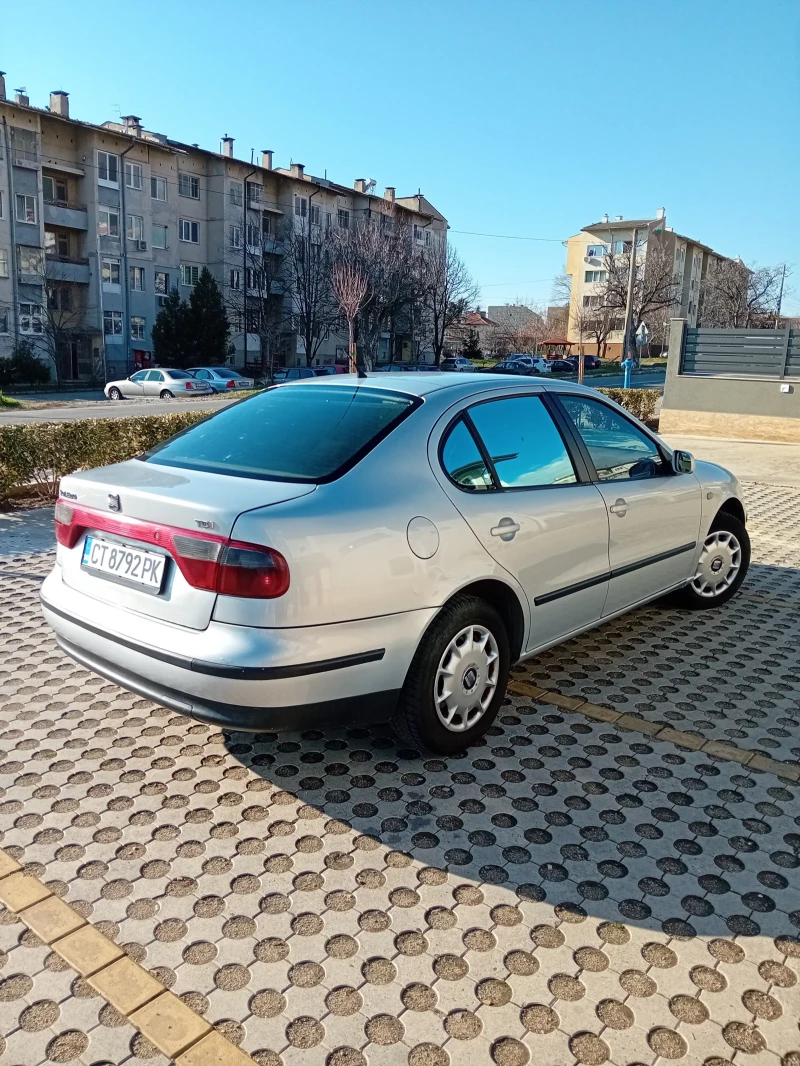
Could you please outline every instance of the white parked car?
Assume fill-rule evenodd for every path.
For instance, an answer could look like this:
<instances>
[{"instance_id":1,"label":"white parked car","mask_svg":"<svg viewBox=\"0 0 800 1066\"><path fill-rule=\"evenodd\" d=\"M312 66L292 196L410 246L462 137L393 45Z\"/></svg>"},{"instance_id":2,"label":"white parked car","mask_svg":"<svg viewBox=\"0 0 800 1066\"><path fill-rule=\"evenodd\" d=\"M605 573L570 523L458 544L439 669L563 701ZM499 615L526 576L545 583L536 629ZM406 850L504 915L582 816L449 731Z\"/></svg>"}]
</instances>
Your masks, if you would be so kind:
<instances>
[{"instance_id":1,"label":"white parked car","mask_svg":"<svg viewBox=\"0 0 800 1066\"><path fill-rule=\"evenodd\" d=\"M541 374L549 374L552 370L550 363L545 358L538 356L522 353L512 353L506 357L506 362L512 362L524 365L529 368L535 370Z\"/></svg>"},{"instance_id":2,"label":"white parked car","mask_svg":"<svg viewBox=\"0 0 800 1066\"><path fill-rule=\"evenodd\" d=\"M511 664L671 591L688 608L715 607L734 595L747 573L750 550L737 480L724 469L671 449L627 413L595 391L568 382L476 374L421 374L318 377L274 388L225 409L133 460L64 477L56 510L57 560L42 589L43 613L72 658L128 689L198 720L246 730L301 729L337 722L391 721L413 744L442 752L458 752L485 733L499 711Z\"/></svg>"},{"instance_id":3,"label":"white parked car","mask_svg":"<svg viewBox=\"0 0 800 1066\"><path fill-rule=\"evenodd\" d=\"M185 370L160 368L140 370L128 378L110 382L103 388L107 398L112 400L129 399L144 397L159 397L166 400L178 397L187 397L211 394L215 391L209 383L196 380L194 376Z\"/></svg>"},{"instance_id":4,"label":"white parked car","mask_svg":"<svg viewBox=\"0 0 800 1066\"><path fill-rule=\"evenodd\" d=\"M226 367L193 367L187 369L197 380L207 382L215 393L253 389L255 379L246 377L234 369Z\"/></svg>"}]
</instances>

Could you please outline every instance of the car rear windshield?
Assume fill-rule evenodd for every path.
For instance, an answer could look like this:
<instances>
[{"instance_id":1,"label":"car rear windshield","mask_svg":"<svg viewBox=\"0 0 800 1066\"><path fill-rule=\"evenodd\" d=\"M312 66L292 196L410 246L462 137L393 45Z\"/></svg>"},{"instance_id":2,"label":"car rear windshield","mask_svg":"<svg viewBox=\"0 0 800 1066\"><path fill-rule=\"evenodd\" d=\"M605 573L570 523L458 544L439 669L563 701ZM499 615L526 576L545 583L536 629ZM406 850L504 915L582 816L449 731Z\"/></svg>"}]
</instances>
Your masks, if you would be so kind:
<instances>
[{"instance_id":1,"label":"car rear windshield","mask_svg":"<svg viewBox=\"0 0 800 1066\"><path fill-rule=\"evenodd\" d=\"M194 376L186 371L180 370L169 370L165 372L170 378L176 380L190 379Z\"/></svg>"},{"instance_id":2,"label":"car rear windshield","mask_svg":"<svg viewBox=\"0 0 800 1066\"><path fill-rule=\"evenodd\" d=\"M273 388L225 409L145 453L140 459L164 465L253 478L320 483L336 479L353 466L422 402L419 398L392 391L354 385L340 387L296 385Z\"/></svg>"},{"instance_id":3,"label":"car rear windshield","mask_svg":"<svg viewBox=\"0 0 800 1066\"><path fill-rule=\"evenodd\" d=\"M238 378L243 377L237 371L221 368L210 368L217 377L228 379L229 378Z\"/></svg>"}]
</instances>

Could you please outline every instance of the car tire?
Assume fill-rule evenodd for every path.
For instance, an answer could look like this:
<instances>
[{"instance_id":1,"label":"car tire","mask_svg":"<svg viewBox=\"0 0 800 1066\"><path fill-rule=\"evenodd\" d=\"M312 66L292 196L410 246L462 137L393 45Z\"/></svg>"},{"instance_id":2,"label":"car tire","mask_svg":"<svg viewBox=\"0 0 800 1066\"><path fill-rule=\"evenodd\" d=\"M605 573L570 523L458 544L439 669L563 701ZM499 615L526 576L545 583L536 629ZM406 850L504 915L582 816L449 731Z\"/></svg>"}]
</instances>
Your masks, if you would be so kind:
<instances>
[{"instance_id":1,"label":"car tire","mask_svg":"<svg viewBox=\"0 0 800 1066\"><path fill-rule=\"evenodd\" d=\"M111 388L108 393L108 398L115 401L123 399L121 391L117 388Z\"/></svg>"},{"instance_id":2,"label":"car tire","mask_svg":"<svg viewBox=\"0 0 800 1066\"><path fill-rule=\"evenodd\" d=\"M505 695L510 666L510 646L505 624L497 611L482 599L466 594L459 594L441 610L424 635L409 668L392 724L400 737L418 748L451 755L464 751L487 731L496 717ZM457 676L457 682L450 700L442 696L446 676Z\"/></svg>"},{"instance_id":3,"label":"car tire","mask_svg":"<svg viewBox=\"0 0 800 1066\"><path fill-rule=\"evenodd\" d=\"M690 610L703 610L721 606L730 600L738 591L747 575L751 554L751 547L748 533L743 523L729 513L721 512L715 518L705 539L695 578L672 598L675 605Z\"/></svg>"},{"instance_id":4,"label":"car tire","mask_svg":"<svg viewBox=\"0 0 800 1066\"><path fill-rule=\"evenodd\" d=\"M174 394L169 390L165 389L160 392L160 398L163 400L169 400L174 398Z\"/></svg>"}]
</instances>

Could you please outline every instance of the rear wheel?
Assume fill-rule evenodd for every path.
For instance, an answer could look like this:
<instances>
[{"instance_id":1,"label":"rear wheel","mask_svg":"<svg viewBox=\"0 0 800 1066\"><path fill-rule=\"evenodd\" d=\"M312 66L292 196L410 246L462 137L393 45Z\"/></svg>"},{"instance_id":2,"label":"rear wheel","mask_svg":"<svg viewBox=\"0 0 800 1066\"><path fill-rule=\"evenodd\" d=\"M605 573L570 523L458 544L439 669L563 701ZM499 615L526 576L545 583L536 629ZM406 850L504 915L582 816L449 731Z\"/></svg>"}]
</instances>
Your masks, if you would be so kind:
<instances>
[{"instance_id":1,"label":"rear wheel","mask_svg":"<svg viewBox=\"0 0 800 1066\"><path fill-rule=\"evenodd\" d=\"M484 734L494 721L505 694L510 664L509 640L503 621L495 609L477 597L459 594L441 611L424 636L412 661L392 724L402 737L416 746L445 754L454 754L467 748Z\"/></svg>"},{"instance_id":2,"label":"rear wheel","mask_svg":"<svg viewBox=\"0 0 800 1066\"><path fill-rule=\"evenodd\" d=\"M111 400L120 400L123 398L120 390L117 387L109 389L108 398Z\"/></svg>"},{"instance_id":3,"label":"rear wheel","mask_svg":"<svg viewBox=\"0 0 800 1066\"><path fill-rule=\"evenodd\" d=\"M160 399L164 400L174 399L174 394L169 390L165 389L160 392Z\"/></svg>"},{"instance_id":4,"label":"rear wheel","mask_svg":"<svg viewBox=\"0 0 800 1066\"><path fill-rule=\"evenodd\" d=\"M720 513L715 519L705 539L694 577L690 583L676 595L677 603L685 608L699 610L721 606L735 595L746 577L750 560L750 540L745 526L736 518L726 513Z\"/></svg>"}]
</instances>

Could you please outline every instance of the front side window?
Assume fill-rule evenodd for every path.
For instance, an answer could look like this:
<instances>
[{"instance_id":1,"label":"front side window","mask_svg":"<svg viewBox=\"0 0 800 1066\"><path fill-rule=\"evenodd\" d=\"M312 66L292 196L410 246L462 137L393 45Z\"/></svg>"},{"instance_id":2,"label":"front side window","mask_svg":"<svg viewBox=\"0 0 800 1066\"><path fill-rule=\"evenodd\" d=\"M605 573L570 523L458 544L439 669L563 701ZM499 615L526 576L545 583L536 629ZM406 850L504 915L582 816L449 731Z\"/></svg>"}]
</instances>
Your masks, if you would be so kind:
<instances>
[{"instance_id":1,"label":"front side window","mask_svg":"<svg viewBox=\"0 0 800 1066\"><path fill-rule=\"evenodd\" d=\"M185 219L179 219L179 240L183 242L196 244L199 243L199 223Z\"/></svg>"},{"instance_id":2,"label":"front side window","mask_svg":"<svg viewBox=\"0 0 800 1066\"><path fill-rule=\"evenodd\" d=\"M131 162L125 162L125 182L127 187L137 190L142 190L142 169L140 164Z\"/></svg>"},{"instance_id":3,"label":"front side window","mask_svg":"<svg viewBox=\"0 0 800 1066\"><path fill-rule=\"evenodd\" d=\"M36 201L36 197L30 195L20 194L16 194L16 222L36 224L37 220Z\"/></svg>"},{"instance_id":4,"label":"front side window","mask_svg":"<svg viewBox=\"0 0 800 1066\"><path fill-rule=\"evenodd\" d=\"M136 373L132 376L130 380L137 383L143 383L147 378L148 371L143 370Z\"/></svg>"},{"instance_id":5,"label":"front side window","mask_svg":"<svg viewBox=\"0 0 800 1066\"><path fill-rule=\"evenodd\" d=\"M98 183L110 185L118 187L118 159L117 155L98 150L97 155L97 161Z\"/></svg>"},{"instance_id":6,"label":"front side window","mask_svg":"<svg viewBox=\"0 0 800 1066\"><path fill-rule=\"evenodd\" d=\"M167 226L163 225L153 224L151 228L152 246L157 249L167 249Z\"/></svg>"},{"instance_id":7,"label":"front side window","mask_svg":"<svg viewBox=\"0 0 800 1066\"><path fill-rule=\"evenodd\" d=\"M106 310L103 315L104 321L104 335L109 336L121 336L123 332L122 312Z\"/></svg>"},{"instance_id":8,"label":"front side window","mask_svg":"<svg viewBox=\"0 0 800 1066\"><path fill-rule=\"evenodd\" d=\"M563 440L550 415L539 396L521 396L501 399L477 405L469 410L471 418L491 460L500 486L504 488L525 488L575 484L577 480L574 468Z\"/></svg>"},{"instance_id":9,"label":"front side window","mask_svg":"<svg viewBox=\"0 0 800 1066\"><path fill-rule=\"evenodd\" d=\"M143 267L131 266L129 269L129 284L131 290L140 291L144 291L145 287L145 272Z\"/></svg>"},{"instance_id":10,"label":"front side window","mask_svg":"<svg viewBox=\"0 0 800 1066\"><path fill-rule=\"evenodd\" d=\"M317 483L336 479L373 447L420 403L416 398L396 392L353 386L297 386L290 389L274 388L216 414L213 418L148 451L142 459L162 465L224 473L244 477Z\"/></svg>"},{"instance_id":11,"label":"front side window","mask_svg":"<svg viewBox=\"0 0 800 1066\"><path fill-rule=\"evenodd\" d=\"M653 441L621 414L603 402L572 395L560 395L561 403L584 442L601 481L615 480L640 479L662 476L669 472L661 454Z\"/></svg>"},{"instance_id":12,"label":"front side window","mask_svg":"<svg viewBox=\"0 0 800 1066\"><path fill-rule=\"evenodd\" d=\"M165 178L161 177L151 176L150 182L151 186L151 198L160 201L167 201L167 182Z\"/></svg>"},{"instance_id":13,"label":"front side window","mask_svg":"<svg viewBox=\"0 0 800 1066\"><path fill-rule=\"evenodd\" d=\"M472 491L491 489L493 485L492 478L473 436L463 420L459 420L448 434L442 449L442 464L447 474L459 487Z\"/></svg>"},{"instance_id":14,"label":"front side window","mask_svg":"<svg viewBox=\"0 0 800 1066\"><path fill-rule=\"evenodd\" d=\"M145 338L145 318L140 316L131 316L130 322L131 328L131 338L142 340Z\"/></svg>"},{"instance_id":15,"label":"front side window","mask_svg":"<svg viewBox=\"0 0 800 1066\"><path fill-rule=\"evenodd\" d=\"M194 199L200 199L200 195L199 178L186 174L179 174L178 182L179 190L179 195Z\"/></svg>"},{"instance_id":16,"label":"front side window","mask_svg":"<svg viewBox=\"0 0 800 1066\"><path fill-rule=\"evenodd\" d=\"M120 229L120 215L118 209L102 206L98 208L98 234L101 236L119 237Z\"/></svg>"},{"instance_id":17,"label":"front side window","mask_svg":"<svg viewBox=\"0 0 800 1066\"><path fill-rule=\"evenodd\" d=\"M144 239L144 220L142 216L129 214L127 217L126 229L127 233L127 239L135 241L139 241Z\"/></svg>"}]
</instances>

